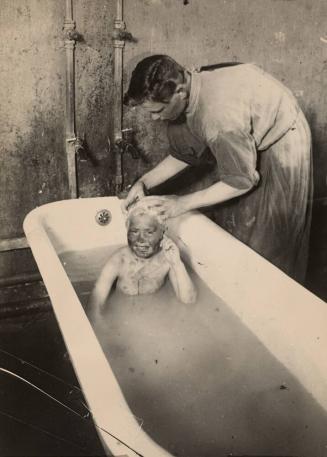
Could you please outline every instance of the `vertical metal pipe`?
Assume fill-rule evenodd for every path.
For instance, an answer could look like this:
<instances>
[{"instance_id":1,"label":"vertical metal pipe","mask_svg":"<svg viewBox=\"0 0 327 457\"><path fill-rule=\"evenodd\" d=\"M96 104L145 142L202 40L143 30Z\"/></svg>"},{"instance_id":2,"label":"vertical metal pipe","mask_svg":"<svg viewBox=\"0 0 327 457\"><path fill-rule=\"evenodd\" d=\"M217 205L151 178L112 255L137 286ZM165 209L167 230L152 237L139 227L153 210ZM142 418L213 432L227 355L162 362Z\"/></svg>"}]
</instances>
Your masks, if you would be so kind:
<instances>
[{"instance_id":1,"label":"vertical metal pipe","mask_svg":"<svg viewBox=\"0 0 327 457\"><path fill-rule=\"evenodd\" d=\"M66 15L64 24L65 38L66 62L66 152L68 172L68 176L69 194L70 198L77 198L77 192L76 157L75 144L76 139L75 126L75 67L74 63L75 45L75 40L73 34L76 25L73 19L73 7L72 0L66 0Z\"/></svg>"},{"instance_id":2,"label":"vertical metal pipe","mask_svg":"<svg viewBox=\"0 0 327 457\"><path fill-rule=\"evenodd\" d=\"M123 49L125 43L121 32L125 29L125 24L123 20L123 0L117 0L116 13L116 18L114 22L114 38L113 42L114 50L114 108L113 124L115 149L115 194L119 193L122 189L123 180L122 169L122 158L121 149L119 148L119 144L122 140L122 89L123 67Z\"/></svg>"},{"instance_id":3,"label":"vertical metal pipe","mask_svg":"<svg viewBox=\"0 0 327 457\"><path fill-rule=\"evenodd\" d=\"M123 19L123 0L117 0L117 15L116 19L120 21L124 20Z\"/></svg>"},{"instance_id":4,"label":"vertical metal pipe","mask_svg":"<svg viewBox=\"0 0 327 457\"><path fill-rule=\"evenodd\" d=\"M74 20L73 19L73 12L72 1L70 0L66 0L66 19Z\"/></svg>"}]
</instances>

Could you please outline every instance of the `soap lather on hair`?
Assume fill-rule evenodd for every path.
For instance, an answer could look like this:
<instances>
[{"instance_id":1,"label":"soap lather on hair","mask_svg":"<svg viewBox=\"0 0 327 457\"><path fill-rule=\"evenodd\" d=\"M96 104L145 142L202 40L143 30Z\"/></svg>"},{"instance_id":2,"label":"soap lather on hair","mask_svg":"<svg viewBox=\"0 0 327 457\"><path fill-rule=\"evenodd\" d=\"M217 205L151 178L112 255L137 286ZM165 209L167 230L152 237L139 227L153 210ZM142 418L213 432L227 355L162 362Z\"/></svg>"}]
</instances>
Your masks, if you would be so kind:
<instances>
[{"instance_id":1,"label":"soap lather on hair","mask_svg":"<svg viewBox=\"0 0 327 457\"><path fill-rule=\"evenodd\" d=\"M167 200L167 197L155 196L147 196L137 201L128 207L127 212L125 212L126 218L126 224L128 228L130 217L137 214L141 215L146 214L157 219L158 223L165 226L167 219L166 214L161 205Z\"/></svg>"}]
</instances>

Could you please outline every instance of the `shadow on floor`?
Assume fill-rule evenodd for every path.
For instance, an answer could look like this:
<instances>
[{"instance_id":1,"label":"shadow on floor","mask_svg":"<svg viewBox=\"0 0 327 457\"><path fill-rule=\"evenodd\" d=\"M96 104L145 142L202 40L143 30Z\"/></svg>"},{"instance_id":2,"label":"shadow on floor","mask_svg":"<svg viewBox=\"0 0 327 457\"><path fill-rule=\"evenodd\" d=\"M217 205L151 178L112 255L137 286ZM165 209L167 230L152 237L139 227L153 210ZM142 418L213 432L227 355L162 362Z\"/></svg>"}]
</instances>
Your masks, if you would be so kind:
<instances>
[{"instance_id":1,"label":"shadow on floor","mask_svg":"<svg viewBox=\"0 0 327 457\"><path fill-rule=\"evenodd\" d=\"M18 318L0 319L0 457L29 456L37 457L53 456L104 456L105 454L92 421L85 406L83 395L80 390L59 329L52 310ZM24 382L21 378L25 379L53 396L58 402ZM67 406L62 406L58 401Z\"/></svg>"}]
</instances>

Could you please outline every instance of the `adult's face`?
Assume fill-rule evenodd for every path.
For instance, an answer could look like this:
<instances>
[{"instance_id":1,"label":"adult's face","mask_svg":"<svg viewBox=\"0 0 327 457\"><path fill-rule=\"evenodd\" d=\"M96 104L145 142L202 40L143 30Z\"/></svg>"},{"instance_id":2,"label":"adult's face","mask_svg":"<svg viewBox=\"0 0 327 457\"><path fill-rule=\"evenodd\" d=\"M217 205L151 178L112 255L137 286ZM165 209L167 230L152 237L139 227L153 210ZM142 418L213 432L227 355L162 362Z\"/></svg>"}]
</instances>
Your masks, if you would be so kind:
<instances>
[{"instance_id":1,"label":"adult's face","mask_svg":"<svg viewBox=\"0 0 327 457\"><path fill-rule=\"evenodd\" d=\"M172 121L177 119L185 110L187 106L188 102L188 96L184 91L180 91L173 94L169 102L156 102L148 100L141 105L144 110L150 113L153 120Z\"/></svg>"}]
</instances>

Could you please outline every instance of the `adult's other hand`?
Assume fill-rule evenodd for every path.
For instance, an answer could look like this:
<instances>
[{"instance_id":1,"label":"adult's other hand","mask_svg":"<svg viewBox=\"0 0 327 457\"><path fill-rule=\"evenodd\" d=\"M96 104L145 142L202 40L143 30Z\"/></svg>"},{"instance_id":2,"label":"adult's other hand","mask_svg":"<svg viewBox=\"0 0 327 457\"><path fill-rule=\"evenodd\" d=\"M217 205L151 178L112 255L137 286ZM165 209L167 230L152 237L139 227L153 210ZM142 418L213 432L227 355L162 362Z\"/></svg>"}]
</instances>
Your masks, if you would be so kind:
<instances>
[{"instance_id":1,"label":"adult's other hand","mask_svg":"<svg viewBox=\"0 0 327 457\"><path fill-rule=\"evenodd\" d=\"M181 197L173 195L171 196L165 196L159 197L158 202L156 205L156 209L159 215L165 219L176 217L188 211L188 207L186 206L184 197Z\"/></svg>"}]
</instances>

